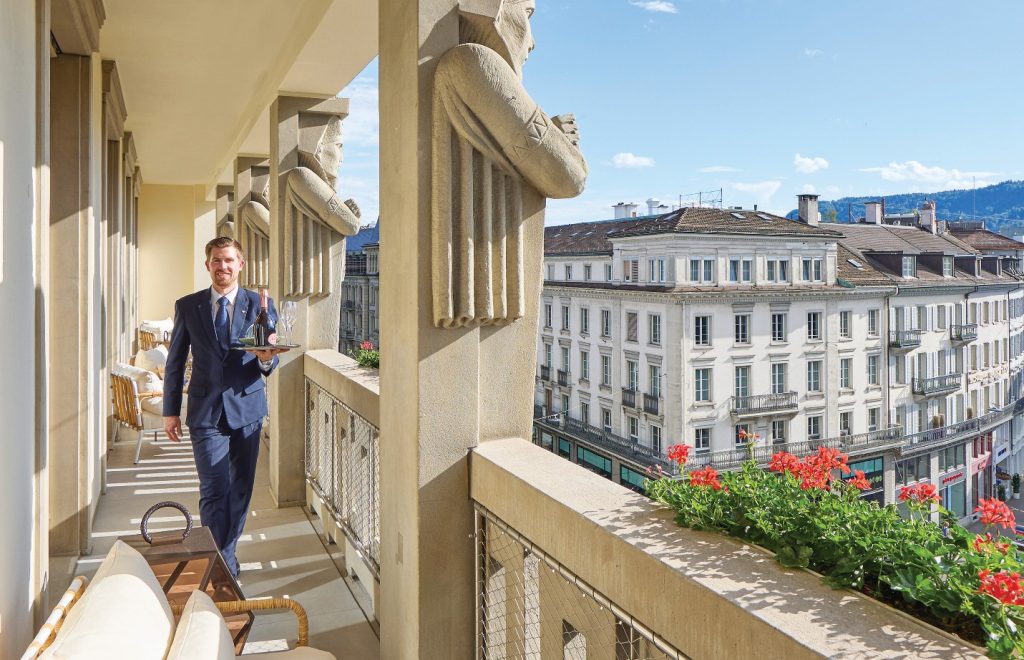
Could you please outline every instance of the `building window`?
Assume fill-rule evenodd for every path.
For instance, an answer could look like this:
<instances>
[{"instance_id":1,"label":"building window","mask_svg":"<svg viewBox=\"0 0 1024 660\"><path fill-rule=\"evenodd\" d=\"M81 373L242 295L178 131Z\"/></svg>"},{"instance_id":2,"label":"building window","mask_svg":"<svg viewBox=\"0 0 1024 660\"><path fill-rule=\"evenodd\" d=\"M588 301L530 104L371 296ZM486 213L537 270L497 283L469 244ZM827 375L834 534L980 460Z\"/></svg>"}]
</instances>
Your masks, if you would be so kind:
<instances>
[{"instance_id":1,"label":"building window","mask_svg":"<svg viewBox=\"0 0 1024 660\"><path fill-rule=\"evenodd\" d=\"M735 283L740 282L747 283L751 282L752 276L752 261L749 259L730 259L729 264L729 281Z\"/></svg>"},{"instance_id":2,"label":"building window","mask_svg":"<svg viewBox=\"0 0 1024 660\"><path fill-rule=\"evenodd\" d=\"M601 420L602 428L607 432L611 432L612 428L611 421L611 413L610 409L606 408L601 408Z\"/></svg>"},{"instance_id":3,"label":"building window","mask_svg":"<svg viewBox=\"0 0 1024 660\"><path fill-rule=\"evenodd\" d=\"M607 355L601 355L601 385L607 386L611 386L611 357Z\"/></svg>"},{"instance_id":4,"label":"building window","mask_svg":"<svg viewBox=\"0 0 1024 660\"><path fill-rule=\"evenodd\" d=\"M629 438L634 443L639 443L639 420L637 417L629 416L627 418L628 422Z\"/></svg>"},{"instance_id":5,"label":"building window","mask_svg":"<svg viewBox=\"0 0 1024 660\"><path fill-rule=\"evenodd\" d=\"M562 408L560 409L564 412L568 412L570 408L570 396L564 393L561 397L561 402Z\"/></svg>"},{"instance_id":6,"label":"building window","mask_svg":"<svg viewBox=\"0 0 1024 660\"><path fill-rule=\"evenodd\" d=\"M787 364L782 362L771 364L771 393L776 394L786 393L787 389Z\"/></svg>"},{"instance_id":7,"label":"building window","mask_svg":"<svg viewBox=\"0 0 1024 660\"><path fill-rule=\"evenodd\" d=\"M840 412L839 416L840 436L848 436L852 434L852 412L848 411Z\"/></svg>"},{"instance_id":8,"label":"building window","mask_svg":"<svg viewBox=\"0 0 1024 660\"><path fill-rule=\"evenodd\" d=\"M655 345L661 345L661 317L657 314L649 314L649 343Z\"/></svg>"},{"instance_id":9,"label":"building window","mask_svg":"<svg viewBox=\"0 0 1024 660\"><path fill-rule=\"evenodd\" d=\"M868 385L879 385L878 370L878 365L879 355L869 355L867 358L867 379Z\"/></svg>"},{"instance_id":10,"label":"building window","mask_svg":"<svg viewBox=\"0 0 1024 660\"><path fill-rule=\"evenodd\" d=\"M626 282L639 282L639 259L623 259L623 280Z\"/></svg>"},{"instance_id":11,"label":"building window","mask_svg":"<svg viewBox=\"0 0 1024 660\"><path fill-rule=\"evenodd\" d=\"M548 266L547 264L547 279L550 280L554 280L554 270L555 268L553 264L549 264Z\"/></svg>"},{"instance_id":12,"label":"building window","mask_svg":"<svg viewBox=\"0 0 1024 660\"><path fill-rule=\"evenodd\" d=\"M660 366L654 365L649 365L649 394L654 397L659 398L661 395L661 373Z\"/></svg>"},{"instance_id":13,"label":"building window","mask_svg":"<svg viewBox=\"0 0 1024 660\"><path fill-rule=\"evenodd\" d=\"M653 451L660 454L662 451L662 430L659 426L653 425L650 428L650 446Z\"/></svg>"},{"instance_id":14,"label":"building window","mask_svg":"<svg viewBox=\"0 0 1024 660\"><path fill-rule=\"evenodd\" d=\"M807 416L807 440L820 440L822 431L822 417L819 415L815 416Z\"/></svg>"},{"instance_id":15,"label":"building window","mask_svg":"<svg viewBox=\"0 0 1024 660\"><path fill-rule=\"evenodd\" d=\"M638 390L639 371L637 362L633 360L626 360L628 389L634 391Z\"/></svg>"},{"instance_id":16,"label":"building window","mask_svg":"<svg viewBox=\"0 0 1024 660\"><path fill-rule=\"evenodd\" d=\"M591 264L584 264L584 280L589 282L592 278L592 268Z\"/></svg>"},{"instance_id":17,"label":"building window","mask_svg":"<svg viewBox=\"0 0 1024 660\"><path fill-rule=\"evenodd\" d=\"M868 325L868 336L877 337L879 333L879 328L878 324L879 316L879 309L869 309L867 313Z\"/></svg>"},{"instance_id":18,"label":"building window","mask_svg":"<svg viewBox=\"0 0 1024 660\"><path fill-rule=\"evenodd\" d=\"M695 451L699 453L710 451L711 441L711 433L712 429L708 428L699 428L694 430L694 445Z\"/></svg>"},{"instance_id":19,"label":"building window","mask_svg":"<svg viewBox=\"0 0 1024 660\"><path fill-rule=\"evenodd\" d=\"M584 335L589 334L589 307L581 307L580 310L580 332Z\"/></svg>"},{"instance_id":20,"label":"building window","mask_svg":"<svg viewBox=\"0 0 1024 660\"><path fill-rule=\"evenodd\" d=\"M552 328L552 303L545 303L544 308L544 327L548 329Z\"/></svg>"},{"instance_id":21,"label":"building window","mask_svg":"<svg viewBox=\"0 0 1024 660\"><path fill-rule=\"evenodd\" d=\"M736 344L749 344L750 340L750 314L735 314L735 328L734 339Z\"/></svg>"},{"instance_id":22,"label":"building window","mask_svg":"<svg viewBox=\"0 0 1024 660\"><path fill-rule=\"evenodd\" d=\"M766 279L771 282L781 283L785 283L789 281L788 268L789 260L767 260L767 275Z\"/></svg>"},{"instance_id":23,"label":"building window","mask_svg":"<svg viewBox=\"0 0 1024 660\"><path fill-rule=\"evenodd\" d=\"M852 335L851 324L851 311L841 311L839 315L839 334L841 339L851 339Z\"/></svg>"},{"instance_id":24,"label":"building window","mask_svg":"<svg viewBox=\"0 0 1024 660\"><path fill-rule=\"evenodd\" d=\"M545 356L544 360L544 365L550 369L552 365L552 344L544 344Z\"/></svg>"},{"instance_id":25,"label":"building window","mask_svg":"<svg viewBox=\"0 0 1024 660\"><path fill-rule=\"evenodd\" d=\"M804 281L815 282L819 282L823 281L822 270L822 258L804 258L802 261L802 275Z\"/></svg>"},{"instance_id":26,"label":"building window","mask_svg":"<svg viewBox=\"0 0 1024 660\"><path fill-rule=\"evenodd\" d=\"M561 330L566 331L570 331L570 307L567 305L561 305Z\"/></svg>"},{"instance_id":27,"label":"building window","mask_svg":"<svg viewBox=\"0 0 1024 660\"><path fill-rule=\"evenodd\" d=\"M954 258L951 256L943 256L943 277L952 277L954 269Z\"/></svg>"},{"instance_id":28,"label":"building window","mask_svg":"<svg viewBox=\"0 0 1024 660\"><path fill-rule=\"evenodd\" d=\"M711 368L699 368L695 370L694 400L700 402L711 402Z\"/></svg>"},{"instance_id":29,"label":"building window","mask_svg":"<svg viewBox=\"0 0 1024 660\"><path fill-rule=\"evenodd\" d=\"M589 402L581 401L580 404L580 408L579 417L582 422L589 425Z\"/></svg>"},{"instance_id":30,"label":"building window","mask_svg":"<svg viewBox=\"0 0 1024 660\"><path fill-rule=\"evenodd\" d=\"M589 352L581 350L580 353L580 375L583 380L589 380Z\"/></svg>"},{"instance_id":31,"label":"building window","mask_svg":"<svg viewBox=\"0 0 1024 660\"><path fill-rule=\"evenodd\" d=\"M626 315L627 328L626 333L626 341L637 342L638 330L638 314L634 312L627 312Z\"/></svg>"},{"instance_id":32,"label":"building window","mask_svg":"<svg viewBox=\"0 0 1024 660\"><path fill-rule=\"evenodd\" d=\"M787 333L786 326L787 317L786 313L772 313L771 318L771 340L774 342L785 342Z\"/></svg>"},{"instance_id":33,"label":"building window","mask_svg":"<svg viewBox=\"0 0 1024 660\"><path fill-rule=\"evenodd\" d=\"M613 269L612 264L605 264L605 280L609 282L612 281Z\"/></svg>"},{"instance_id":34,"label":"building window","mask_svg":"<svg viewBox=\"0 0 1024 660\"><path fill-rule=\"evenodd\" d=\"M787 442L787 422L784 420L772 420L770 429L771 437L771 442L775 444L781 444Z\"/></svg>"},{"instance_id":35,"label":"building window","mask_svg":"<svg viewBox=\"0 0 1024 660\"><path fill-rule=\"evenodd\" d=\"M751 437L750 424L737 424L734 428L734 442L736 446L744 446L752 441Z\"/></svg>"},{"instance_id":36,"label":"building window","mask_svg":"<svg viewBox=\"0 0 1024 660\"><path fill-rule=\"evenodd\" d=\"M807 315L807 340L821 340L821 312L809 312Z\"/></svg>"},{"instance_id":37,"label":"building window","mask_svg":"<svg viewBox=\"0 0 1024 660\"><path fill-rule=\"evenodd\" d=\"M871 432L877 431L879 426L879 418L880 408L874 407L867 410L868 431Z\"/></svg>"},{"instance_id":38,"label":"building window","mask_svg":"<svg viewBox=\"0 0 1024 660\"><path fill-rule=\"evenodd\" d=\"M916 258L913 256L902 256L902 276L906 278L911 278L916 276Z\"/></svg>"},{"instance_id":39,"label":"building window","mask_svg":"<svg viewBox=\"0 0 1024 660\"><path fill-rule=\"evenodd\" d=\"M564 371L569 372L570 370L570 360L569 349L566 345L560 348L561 356L561 361L562 367Z\"/></svg>"},{"instance_id":40,"label":"building window","mask_svg":"<svg viewBox=\"0 0 1024 660\"><path fill-rule=\"evenodd\" d=\"M696 316L694 319L694 344L700 346L711 346L711 341L710 331L711 323L711 316Z\"/></svg>"},{"instance_id":41,"label":"building window","mask_svg":"<svg viewBox=\"0 0 1024 660\"><path fill-rule=\"evenodd\" d=\"M851 358L842 358L840 361L840 387L846 389L851 389L851 382L852 360Z\"/></svg>"},{"instance_id":42,"label":"building window","mask_svg":"<svg viewBox=\"0 0 1024 660\"><path fill-rule=\"evenodd\" d=\"M711 284L715 282L714 273L714 260L706 258L690 258L690 281L694 283Z\"/></svg>"},{"instance_id":43,"label":"building window","mask_svg":"<svg viewBox=\"0 0 1024 660\"><path fill-rule=\"evenodd\" d=\"M649 278L651 282L659 283L666 281L666 266L664 258L656 258L652 259L649 259Z\"/></svg>"},{"instance_id":44,"label":"building window","mask_svg":"<svg viewBox=\"0 0 1024 660\"><path fill-rule=\"evenodd\" d=\"M564 267L565 275L565 280L568 281L572 280L572 265L567 263Z\"/></svg>"},{"instance_id":45,"label":"building window","mask_svg":"<svg viewBox=\"0 0 1024 660\"><path fill-rule=\"evenodd\" d=\"M734 372L734 382L735 388L734 393L737 398L745 397L749 397L750 370L750 366L736 366Z\"/></svg>"},{"instance_id":46,"label":"building window","mask_svg":"<svg viewBox=\"0 0 1024 660\"><path fill-rule=\"evenodd\" d=\"M807 361L807 391L813 393L821 393L821 372L822 362L818 360Z\"/></svg>"},{"instance_id":47,"label":"building window","mask_svg":"<svg viewBox=\"0 0 1024 660\"><path fill-rule=\"evenodd\" d=\"M601 312L601 336L607 338L611 337L611 310L602 309Z\"/></svg>"},{"instance_id":48,"label":"building window","mask_svg":"<svg viewBox=\"0 0 1024 660\"><path fill-rule=\"evenodd\" d=\"M947 305L938 305L936 308L936 325L938 329L942 330L946 329L947 325Z\"/></svg>"}]
</instances>

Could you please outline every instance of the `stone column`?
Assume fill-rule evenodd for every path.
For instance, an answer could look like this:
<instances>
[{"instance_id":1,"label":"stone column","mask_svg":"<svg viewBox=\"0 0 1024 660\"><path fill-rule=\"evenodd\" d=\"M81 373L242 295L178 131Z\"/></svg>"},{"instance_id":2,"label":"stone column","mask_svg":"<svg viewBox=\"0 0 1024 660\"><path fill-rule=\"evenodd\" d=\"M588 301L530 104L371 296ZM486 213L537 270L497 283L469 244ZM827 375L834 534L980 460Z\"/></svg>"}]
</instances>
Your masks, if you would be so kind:
<instances>
[{"instance_id":1,"label":"stone column","mask_svg":"<svg viewBox=\"0 0 1024 660\"><path fill-rule=\"evenodd\" d=\"M348 99L280 96L274 101L270 110L271 140L270 171L270 289L279 307L285 299L297 302L297 319L290 341L303 345L301 349L283 354L277 372L269 381L270 449L270 472L271 492L278 506L302 504L305 498L304 465L304 432L306 421L302 354L306 349L337 349L344 270L344 235L351 235L358 228L339 224L339 216L351 216L351 211L336 200L333 185L340 159L340 148L331 166L318 160L327 146L322 143L330 127L348 115Z\"/></svg>"},{"instance_id":2,"label":"stone column","mask_svg":"<svg viewBox=\"0 0 1024 660\"><path fill-rule=\"evenodd\" d=\"M475 657L474 512L468 494L469 454L478 443L500 438L530 438L542 253L544 200L534 186L546 178L551 196L572 196L583 179L551 167L549 178L530 168L544 162L553 141L564 148L564 163L586 173L556 123L537 109L532 121L523 121L516 111L533 103L517 79L519 61L496 66L501 79L487 77L471 60L474 51L460 51L470 57L448 60L445 98L436 97L435 76L441 56L460 44L460 19L457 0L384 0L380 3L381 211L380 264L381 392L381 656L391 658ZM489 191L508 190L509 222L499 228L481 216L467 220L478 227L475 253L466 253L465 226L451 229L447 260L445 239L435 230L455 227L455 204L438 203L432 191L457 193L447 184L461 177L462 209L471 203L464 191L474 189L477 173L483 178L483 209L494 203L495 216L508 210ZM463 103L488 134L474 152L453 115L435 117L431 107L448 102ZM485 23L478 11L502 11L499 2L461 3ZM476 284L459 275L473 259ZM529 164L520 159L520 147L532 150ZM448 301L455 314L439 320ZM503 153L516 164L499 167ZM454 140L434 142L435 135L451 135ZM461 64L472 70L464 78L458 75ZM449 285L449 301L436 297ZM525 54L525 43L509 50ZM461 169L449 164L461 158ZM568 178L575 181L556 191Z\"/></svg>"},{"instance_id":3,"label":"stone column","mask_svg":"<svg viewBox=\"0 0 1024 660\"><path fill-rule=\"evenodd\" d=\"M237 239L235 234L234 211L234 186L222 185L216 186L216 218L217 236L225 236Z\"/></svg>"},{"instance_id":4,"label":"stone column","mask_svg":"<svg viewBox=\"0 0 1024 660\"><path fill-rule=\"evenodd\" d=\"M270 213L268 196L265 192L269 178L269 159L264 156L241 156L235 159L234 187L232 209L235 225L234 236L242 245L247 264L242 274L243 284L250 288L270 285L269 263L270 259L269 249Z\"/></svg>"},{"instance_id":5,"label":"stone column","mask_svg":"<svg viewBox=\"0 0 1024 660\"><path fill-rule=\"evenodd\" d=\"M137 218L139 182L140 177L137 154L132 133L128 132L124 136L123 145L124 149L123 158L123 219L122 248L124 252L124 267L122 272L123 290L122 300L123 332L122 342L129 356L134 355L136 348L135 343L138 325L137 307L138 289L137 269L138 263Z\"/></svg>"}]
</instances>

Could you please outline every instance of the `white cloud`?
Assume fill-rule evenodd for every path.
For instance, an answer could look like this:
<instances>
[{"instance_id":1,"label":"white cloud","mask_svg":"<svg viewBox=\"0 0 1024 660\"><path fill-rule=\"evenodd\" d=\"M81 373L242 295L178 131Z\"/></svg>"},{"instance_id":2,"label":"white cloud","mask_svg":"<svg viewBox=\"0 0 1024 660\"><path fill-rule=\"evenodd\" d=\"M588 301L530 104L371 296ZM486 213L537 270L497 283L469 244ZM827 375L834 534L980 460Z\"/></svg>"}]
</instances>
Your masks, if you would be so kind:
<instances>
[{"instance_id":1,"label":"white cloud","mask_svg":"<svg viewBox=\"0 0 1024 660\"><path fill-rule=\"evenodd\" d=\"M793 164L797 172L808 174L829 168L829 162L824 157L805 157L797 153L794 158Z\"/></svg>"},{"instance_id":2,"label":"white cloud","mask_svg":"<svg viewBox=\"0 0 1024 660\"><path fill-rule=\"evenodd\" d=\"M945 189L969 188L973 185L984 186L996 183L997 172L973 171L962 171L956 168L948 169L937 166L927 166L915 160L909 160L901 163L891 162L886 166L863 168L859 171L877 173L886 181L908 184L915 189L922 186L940 190Z\"/></svg>"},{"instance_id":3,"label":"white cloud","mask_svg":"<svg viewBox=\"0 0 1024 660\"><path fill-rule=\"evenodd\" d=\"M612 163L616 168L637 168L652 167L656 164L653 158L636 155L630 152L621 152L613 156Z\"/></svg>"},{"instance_id":4,"label":"white cloud","mask_svg":"<svg viewBox=\"0 0 1024 660\"><path fill-rule=\"evenodd\" d=\"M674 3L661 0L631 0L630 4L650 12L676 14L678 10Z\"/></svg>"},{"instance_id":5,"label":"white cloud","mask_svg":"<svg viewBox=\"0 0 1024 660\"><path fill-rule=\"evenodd\" d=\"M810 58L814 58L819 56L823 54L822 50L815 48L804 48L804 55Z\"/></svg>"},{"instance_id":6,"label":"white cloud","mask_svg":"<svg viewBox=\"0 0 1024 660\"><path fill-rule=\"evenodd\" d=\"M738 172L742 170L729 166L723 165L714 165L700 168L697 172L704 173L725 173Z\"/></svg>"},{"instance_id":7,"label":"white cloud","mask_svg":"<svg viewBox=\"0 0 1024 660\"><path fill-rule=\"evenodd\" d=\"M744 193L760 206L765 207L769 207L772 199L783 183L778 180L769 180L767 181L744 183L732 183L731 188L737 192Z\"/></svg>"},{"instance_id":8,"label":"white cloud","mask_svg":"<svg viewBox=\"0 0 1024 660\"><path fill-rule=\"evenodd\" d=\"M816 189L814 185L808 183L803 185L802 192L806 194L816 194Z\"/></svg>"}]
</instances>

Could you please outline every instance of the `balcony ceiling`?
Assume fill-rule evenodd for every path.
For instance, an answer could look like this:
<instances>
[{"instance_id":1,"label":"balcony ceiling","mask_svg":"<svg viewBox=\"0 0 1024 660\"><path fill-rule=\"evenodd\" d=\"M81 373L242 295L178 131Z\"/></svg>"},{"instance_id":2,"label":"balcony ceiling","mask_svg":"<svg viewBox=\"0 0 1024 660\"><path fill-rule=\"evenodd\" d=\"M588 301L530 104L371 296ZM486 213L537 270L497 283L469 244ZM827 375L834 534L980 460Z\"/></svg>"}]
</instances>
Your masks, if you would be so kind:
<instances>
[{"instance_id":1,"label":"balcony ceiling","mask_svg":"<svg viewBox=\"0 0 1024 660\"><path fill-rule=\"evenodd\" d=\"M336 95L377 53L377 1L370 0L178 0L174 2L138 2L134 0L105 0L107 18L100 35L103 58L116 60L128 112L125 130L133 132L144 180L148 183L213 185L230 182L231 163L238 153L265 153L269 151L268 107L277 93Z\"/></svg>"}]
</instances>

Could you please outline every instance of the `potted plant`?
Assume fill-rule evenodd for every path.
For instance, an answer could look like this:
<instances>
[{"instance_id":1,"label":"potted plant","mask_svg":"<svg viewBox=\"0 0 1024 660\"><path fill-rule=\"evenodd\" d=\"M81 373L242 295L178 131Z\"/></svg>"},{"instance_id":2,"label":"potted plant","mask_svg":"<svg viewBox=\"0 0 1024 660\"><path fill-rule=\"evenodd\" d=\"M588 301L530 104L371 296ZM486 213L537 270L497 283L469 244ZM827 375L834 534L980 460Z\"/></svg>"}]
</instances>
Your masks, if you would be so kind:
<instances>
[{"instance_id":1,"label":"potted plant","mask_svg":"<svg viewBox=\"0 0 1024 660\"><path fill-rule=\"evenodd\" d=\"M1004 484L999 484L997 488L997 496L999 500L1005 502L1007 498L1006 495L1006 488Z\"/></svg>"},{"instance_id":2,"label":"potted plant","mask_svg":"<svg viewBox=\"0 0 1024 660\"><path fill-rule=\"evenodd\" d=\"M1014 499L1019 499L1020 497L1021 475L1018 473L1014 473L1012 477L1011 481L1013 496Z\"/></svg>"},{"instance_id":3,"label":"potted plant","mask_svg":"<svg viewBox=\"0 0 1024 660\"><path fill-rule=\"evenodd\" d=\"M380 358L379 351L371 341L363 341L357 350L350 355L352 356L360 366L375 369L379 368L379 360Z\"/></svg>"}]
</instances>

